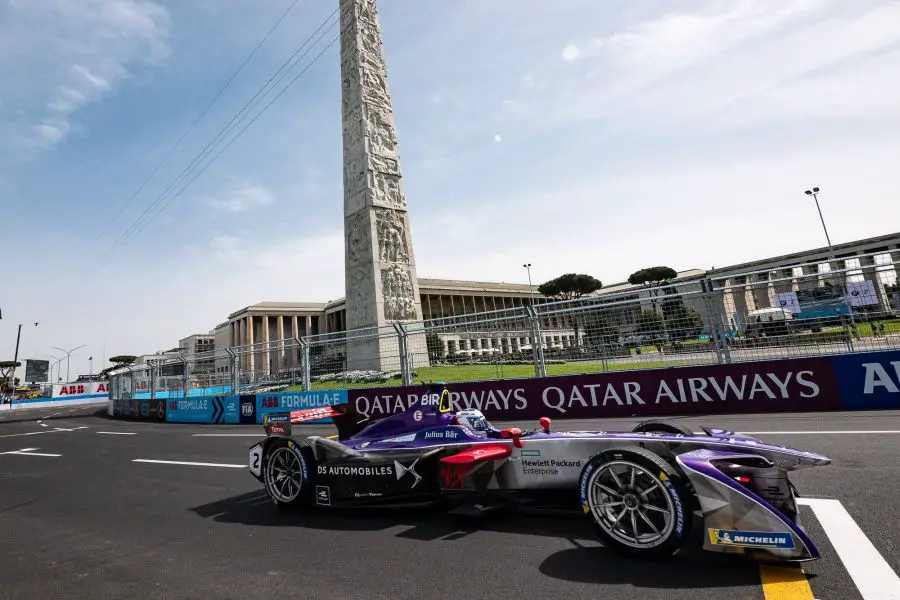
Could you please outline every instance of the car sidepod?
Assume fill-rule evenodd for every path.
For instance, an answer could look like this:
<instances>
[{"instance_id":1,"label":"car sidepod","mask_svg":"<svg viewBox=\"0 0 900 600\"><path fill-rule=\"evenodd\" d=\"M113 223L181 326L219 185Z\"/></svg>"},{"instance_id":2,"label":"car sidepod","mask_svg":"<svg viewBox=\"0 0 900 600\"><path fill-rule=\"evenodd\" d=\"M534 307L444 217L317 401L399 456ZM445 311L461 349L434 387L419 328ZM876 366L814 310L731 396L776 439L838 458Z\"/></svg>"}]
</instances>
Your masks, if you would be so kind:
<instances>
[{"instance_id":1,"label":"car sidepod","mask_svg":"<svg viewBox=\"0 0 900 600\"><path fill-rule=\"evenodd\" d=\"M359 506L436 500L442 495L439 482L438 459L443 450L438 449L433 451L412 450L366 454L321 460L315 465L316 504L320 506Z\"/></svg>"},{"instance_id":2,"label":"car sidepod","mask_svg":"<svg viewBox=\"0 0 900 600\"><path fill-rule=\"evenodd\" d=\"M787 473L770 460L757 454L718 450L700 449L679 455L676 459L681 470L692 486L702 511L704 524L703 550L723 553L744 554L787 561L805 561L819 558L819 552L801 526L793 488L787 477Z\"/></svg>"}]
</instances>

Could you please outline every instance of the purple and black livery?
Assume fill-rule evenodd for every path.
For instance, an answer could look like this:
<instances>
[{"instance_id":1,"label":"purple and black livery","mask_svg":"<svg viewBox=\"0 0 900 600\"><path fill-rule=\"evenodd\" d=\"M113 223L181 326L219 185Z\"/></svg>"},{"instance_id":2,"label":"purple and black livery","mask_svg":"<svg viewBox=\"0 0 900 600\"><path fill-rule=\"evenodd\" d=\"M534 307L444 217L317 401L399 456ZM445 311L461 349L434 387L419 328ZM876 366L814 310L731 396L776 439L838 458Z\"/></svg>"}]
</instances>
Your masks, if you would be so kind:
<instances>
[{"instance_id":1,"label":"purple and black livery","mask_svg":"<svg viewBox=\"0 0 900 600\"><path fill-rule=\"evenodd\" d=\"M325 507L406 504L435 501L455 510L514 505L569 509L584 513L605 545L628 554L647 557L672 555L690 539L696 518L702 522L702 546L704 550L788 561L819 559L819 552L802 528L796 500L798 493L787 475L794 470L831 464L829 457L772 444L730 431L703 427L700 435L679 424L649 421L623 432L585 431L550 431L550 420L543 417L535 430L472 428L467 410L453 411L447 387L440 383L403 412L377 420L362 418L351 404L272 415L266 420L266 437L249 448L250 469L276 505ZM292 425L329 416L338 430L337 436L297 435Z\"/></svg>"}]
</instances>

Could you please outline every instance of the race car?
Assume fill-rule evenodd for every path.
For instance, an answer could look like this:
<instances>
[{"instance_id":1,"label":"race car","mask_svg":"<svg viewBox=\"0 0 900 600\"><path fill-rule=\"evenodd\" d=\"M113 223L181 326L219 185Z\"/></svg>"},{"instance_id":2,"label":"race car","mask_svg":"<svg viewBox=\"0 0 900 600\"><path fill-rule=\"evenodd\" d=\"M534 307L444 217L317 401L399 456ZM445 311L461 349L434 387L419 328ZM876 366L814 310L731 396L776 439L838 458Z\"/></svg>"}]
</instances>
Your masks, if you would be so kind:
<instances>
[{"instance_id":1,"label":"race car","mask_svg":"<svg viewBox=\"0 0 900 600\"><path fill-rule=\"evenodd\" d=\"M455 410L447 386L435 385L402 412L375 420L361 417L352 404L266 415L266 436L249 448L249 470L263 485L270 500L279 507L343 507L434 502L452 511L477 512L504 505L571 510L584 514L605 546L632 556L656 558L672 555L688 542L695 518L702 519L702 549L714 552L741 554L765 560L804 561L819 559L819 552L803 529L796 500L798 492L788 477L789 471L831 464L829 457L772 444L727 430L704 427L698 435L679 423L646 420L629 431L551 431L551 420L543 416L535 429L496 428L476 409ZM332 436L304 435L293 425L329 417L338 431Z\"/></svg>"}]
</instances>

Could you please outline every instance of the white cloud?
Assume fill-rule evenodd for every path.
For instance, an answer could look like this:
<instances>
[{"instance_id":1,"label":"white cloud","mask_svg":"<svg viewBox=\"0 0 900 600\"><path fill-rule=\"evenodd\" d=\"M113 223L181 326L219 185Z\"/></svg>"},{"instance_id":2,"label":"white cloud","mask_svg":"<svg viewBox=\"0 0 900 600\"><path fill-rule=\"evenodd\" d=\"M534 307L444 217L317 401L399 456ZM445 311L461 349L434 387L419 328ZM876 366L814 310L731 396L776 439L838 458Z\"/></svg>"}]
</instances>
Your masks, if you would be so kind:
<instances>
[{"instance_id":1,"label":"white cloud","mask_svg":"<svg viewBox=\"0 0 900 600\"><path fill-rule=\"evenodd\" d=\"M726 129L789 119L856 118L876 115L900 117L900 28L900 3L842 3L835 0L747 1L732 3L702 2L696 11L680 8L644 19L600 37L586 38L567 46L563 56L572 63L563 68L548 62L535 75L553 80L540 94L528 89L509 102L521 101L534 107L532 115L520 117L543 122L544 127L553 128L565 123L595 120L614 122L619 130L667 132Z\"/></svg>"},{"instance_id":2,"label":"white cloud","mask_svg":"<svg viewBox=\"0 0 900 600\"><path fill-rule=\"evenodd\" d=\"M228 213L237 213L244 212L273 204L274 197L271 191L262 186L244 183L239 188L224 192L218 197L206 199L205 203L212 208Z\"/></svg>"},{"instance_id":3,"label":"white cloud","mask_svg":"<svg viewBox=\"0 0 900 600\"><path fill-rule=\"evenodd\" d=\"M581 52L577 46L573 44L567 44L564 48L562 54L563 59L567 61L573 61L581 56Z\"/></svg>"},{"instance_id":4,"label":"white cloud","mask_svg":"<svg viewBox=\"0 0 900 600\"><path fill-rule=\"evenodd\" d=\"M8 6L0 23L0 55L5 57L0 66L0 93L8 103L7 109L18 118L0 121L0 143L8 146L12 140L19 148L5 150L21 150L23 145L33 150L49 147L65 139L73 129L72 123L79 109L109 94L140 65L150 64L165 58L169 51L167 44L169 16L165 8L151 0L84 0L80 2L61 2L50 0L13 0Z\"/></svg>"}]
</instances>

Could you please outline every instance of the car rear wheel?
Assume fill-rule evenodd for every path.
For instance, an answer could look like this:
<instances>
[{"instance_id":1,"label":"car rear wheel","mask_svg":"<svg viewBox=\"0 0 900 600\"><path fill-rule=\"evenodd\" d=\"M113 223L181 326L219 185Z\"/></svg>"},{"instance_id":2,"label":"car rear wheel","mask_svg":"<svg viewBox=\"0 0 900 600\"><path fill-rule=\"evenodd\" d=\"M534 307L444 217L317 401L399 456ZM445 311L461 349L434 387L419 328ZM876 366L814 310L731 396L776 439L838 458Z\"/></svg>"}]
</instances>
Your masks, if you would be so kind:
<instances>
[{"instance_id":1,"label":"car rear wheel","mask_svg":"<svg viewBox=\"0 0 900 600\"><path fill-rule=\"evenodd\" d=\"M654 453L641 448L623 448L604 451L591 458L582 470L579 485L582 507L605 545L621 553L643 558L659 558L674 554L682 545L690 530L691 513L688 507L690 496L676 470Z\"/></svg>"},{"instance_id":2,"label":"car rear wheel","mask_svg":"<svg viewBox=\"0 0 900 600\"><path fill-rule=\"evenodd\" d=\"M309 504L312 497L312 472L315 462L312 450L307 446L298 445L295 441L281 438L274 442L267 448L263 471L263 480L265 489L271 501L278 507L290 507Z\"/></svg>"}]
</instances>

